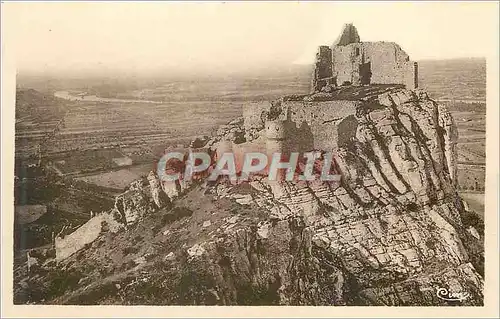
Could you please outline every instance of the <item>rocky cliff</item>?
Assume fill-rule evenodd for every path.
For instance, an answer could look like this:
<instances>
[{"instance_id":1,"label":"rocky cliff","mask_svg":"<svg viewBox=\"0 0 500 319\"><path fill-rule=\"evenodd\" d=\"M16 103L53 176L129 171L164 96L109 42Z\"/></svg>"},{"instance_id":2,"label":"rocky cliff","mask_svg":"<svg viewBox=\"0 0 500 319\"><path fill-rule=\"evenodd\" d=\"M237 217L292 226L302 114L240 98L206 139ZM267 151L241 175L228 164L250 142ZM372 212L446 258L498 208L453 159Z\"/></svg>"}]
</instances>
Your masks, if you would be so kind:
<instances>
[{"instance_id":1,"label":"rocky cliff","mask_svg":"<svg viewBox=\"0 0 500 319\"><path fill-rule=\"evenodd\" d=\"M246 251L243 269L232 270L248 272L249 285L275 294L276 302L282 304L385 304L394 305L423 304L432 305L444 303L435 296L439 288L471 293L471 297L465 304L480 304L482 300L482 238L473 236L462 216L467 214L455 189L456 154L455 149L457 134L451 115L446 109L429 98L425 92L397 89L364 99L357 107L355 113L356 124L350 142L337 146L336 160L343 180L338 184L315 182L274 182L263 179L249 183L254 191L250 196L226 189L219 196L237 199L247 196L246 204L253 203L268 212L269 219L254 230L238 229L228 242L219 238L206 244L211 248L206 257L219 259L221 250L230 257ZM267 250L282 249L271 262ZM216 269L223 273L228 270ZM216 284L224 286L224 281Z\"/></svg>"},{"instance_id":2,"label":"rocky cliff","mask_svg":"<svg viewBox=\"0 0 500 319\"><path fill-rule=\"evenodd\" d=\"M64 261L63 274L79 278L69 288L44 299L50 303L79 304L83 303L144 304L291 305L482 305L483 298L483 230L472 228L471 219L455 189L455 146L457 135L452 117L445 108L429 98L425 92L395 88L357 99L355 107L335 121L322 121L323 130L347 130L345 137L334 140L335 158L341 178L340 183L270 181L263 177L256 177L248 182L234 185L223 179L214 184L194 183L170 203L163 195L155 176L149 176L151 195L147 205L137 196L123 196L117 207L129 224L127 230L117 233L103 233L92 245ZM215 149L220 141L233 141L240 144L259 140L263 126L258 124L249 128L240 120L223 127L207 145ZM440 289L467 294L467 298L460 301L448 301L438 297ZM279 105L263 111L262 120L269 116L278 117L287 110ZM314 98L306 97L310 107L314 108ZM349 117L350 126L337 125Z\"/></svg>"}]
</instances>

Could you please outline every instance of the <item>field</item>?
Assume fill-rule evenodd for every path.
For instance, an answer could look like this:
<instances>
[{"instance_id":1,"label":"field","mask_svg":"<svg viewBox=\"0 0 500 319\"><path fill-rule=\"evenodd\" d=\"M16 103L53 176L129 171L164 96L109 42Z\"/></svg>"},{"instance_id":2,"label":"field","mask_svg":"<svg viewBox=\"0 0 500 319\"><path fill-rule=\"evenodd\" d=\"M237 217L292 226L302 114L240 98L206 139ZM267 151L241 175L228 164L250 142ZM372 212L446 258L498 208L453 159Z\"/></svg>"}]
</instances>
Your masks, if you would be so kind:
<instances>
[{"instance_id":1,"label":"field","mask_svg":"<svg viewBox=\"0 0 500 319\"><path fill-rule=\"evenodd\" d=\"M128 186L132 182L136 180L141 179L141 177L146 176L151 170L155 170L154 165L150 164L142 164L127 168L114 171L105 172L98 174L86 176L76 178L76 180L82 181L86 183L93 184L102 187L115 189L122 190Z\"/></svg>"},{"instance_id":2,"label":"field","mask_svg":"<svg viewBox=\"0 0 500 319\"><path fill-rule=\"evenodd\" d=\"M93 171L100 172L117 168L112 159L122 157L131 158L133 165L152 164L159 160L165 149L170 146L185 145L197 137L209 134L221 125L241 115L244 102L210 102L206 101L172 102L158 104L144 103L129 103L125 104L104 102L91 103L85 102L68 110L64 116L60 130L46 147L45 152L63 175L74 175L87 174Z\"/></svg>"},{"instance_id":3,"label":"field","mask_svg":"<svg viewBox=\"0 0 500 319\"><path fill-rule=\"evenodd\" d=\"M462 191L461 193L460 191L460 196L466 201L469 206L469 208L478 213L480 217L484 220L484 193L478 192L468 192Z\"/></svg>"},{"instance_id":4,"label":"field","mask_svg":"<svg viewBox=\"0 0 500 319\"><path fill-rule=\"evenodd\" d=\"M208 132L214 128L240 113L241 105L206 103L167 103L159 105L143 104L139 103L135 104L101 103L86 104L70 110L64 118L64 123L52 146L53 151L61 150L68 151L76 149L97 149L109 147L149 146L162 145L188 140L195 136ZM206 109L215 110L218 116L207 114ZM148 152L143 148L129 154Z\"/></svg>"},{"instance_id":5,"label":"field","mask_svg":"<svg viewBox=\"0 0 500 319\"><path fill-rule=\"evenodd\" d=\"M429 60L419 61L419 86L427 90L434 99L443 100L463 100L484 102L486 94L486 63L484 59L470 58L472 59L435 60Z\"/></svg>"}]
</instances>

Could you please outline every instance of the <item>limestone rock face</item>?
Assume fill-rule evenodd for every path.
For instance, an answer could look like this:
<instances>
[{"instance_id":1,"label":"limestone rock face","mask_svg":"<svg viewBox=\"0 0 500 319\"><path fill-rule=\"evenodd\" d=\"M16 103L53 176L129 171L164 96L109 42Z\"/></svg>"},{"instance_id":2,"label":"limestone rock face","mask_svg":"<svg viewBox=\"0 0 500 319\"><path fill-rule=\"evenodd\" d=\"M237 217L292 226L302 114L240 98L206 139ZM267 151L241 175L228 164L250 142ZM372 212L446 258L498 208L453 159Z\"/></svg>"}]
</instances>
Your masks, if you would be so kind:
<instances>
[{"instance_id":1,"label":"limestone rock face","mask_svg":"<svg viewBox=\"0 0 500 319\"><path fill-rule=\"evenodd\" d=\"M130 185L129 190L117 196L115 200L115 206L113 210L115 214L121 216L121 220L125 225L129 225L135 223L146 215L156 210L167 207L170 203L170 198L175 198L174 194L161 183L157 175L152 171L147 175L148 185L143 185L141 180L135 181Z\"/></svg>"},{"instance_id":2,"label":"limestone rock face","mask_svg":"<svg viewBox=\"0 0 500 319\"><path fill-rule=\"evenodd\" d=\"M214 137L208 140L205 147L213 147L218 143L222 141L229 141L233 142L237 144L245 142L245 130L243 126L243 119L239 118L232 121L225 125L220 126L217 131Z\"/></svg>"},{"instance_id":3,"label":"limestone rock face","mask_svg":"<svg viewBox=\"0 0 500 319\"><path fill-rule=\"evenodd\" d=\"M115 200L115 206L113 210L115 214L119 215L123 224L130 225L135 223L148 214L166 206L168 202L168 197L162 189L156 176L150 173L148 176L149 185L145 186L139 181L132 183L129 190L117 196Z\"/></svg>"},{"instance_id":4,"label":"limestone rock face","mask_svg":"<svg viewBox=\"0 0 500 319\"><path fill-rule=\"evenodd\" d=\"M444 288L455 291L467 291L471 297L462 304L481 305L483 292L481 238L477 232L468 231L469 227L462 222L463 205L454 188L456 159L455 148L457 136L452 117L445 107L437 104L423 92L400 89L379 95L358 105L353 115L357 124L348 128L354 131L349 142L337 146L335 158L342 177L340 183L313 182L280 182L259 178L249 183L254 191L251 196L237 193L231 185L219 186L218 197L236 200L246 196L245 205L254 205L267 212L269 221L264 221L254 230L242 226L230 228L229 237L219 237L203 242L206 256L215 264L222 256L229 256L234 262L233 277L227 279L223 274L226 270L216 266L215 275L218 295L229 305L237 302L231 295L231 286L241 280L254 289L263 289L272 295L276 304L395 305L440 305L448 303L435 296L437 289ZM331 130L335 129L335 123L331 123Z\"/></svg>"}]
</instances>

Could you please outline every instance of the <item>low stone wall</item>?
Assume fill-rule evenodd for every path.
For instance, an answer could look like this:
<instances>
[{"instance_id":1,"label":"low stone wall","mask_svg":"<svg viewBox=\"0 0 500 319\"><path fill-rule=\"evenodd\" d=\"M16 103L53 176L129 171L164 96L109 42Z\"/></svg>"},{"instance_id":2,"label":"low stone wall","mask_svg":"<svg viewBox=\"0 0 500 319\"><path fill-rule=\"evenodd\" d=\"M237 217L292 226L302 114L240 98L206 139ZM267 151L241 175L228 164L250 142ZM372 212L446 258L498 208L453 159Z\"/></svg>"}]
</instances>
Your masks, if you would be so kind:
<instances>
[{"instance_id":1,"label":"low stone wall","mask_svg":"<svg viewBox=\"0 0 500 319\"><path fill-rule=\"evenodd\" d=\"M97 239L103 229L102 225L105 221L110 232L116 232L123 226L115 220L111 213L102 213L92 218L72 233L68 235L64 236L64 238L59 237L55 238L56 261L59 261L67 258Z\"/></svg>"}]
</instances>

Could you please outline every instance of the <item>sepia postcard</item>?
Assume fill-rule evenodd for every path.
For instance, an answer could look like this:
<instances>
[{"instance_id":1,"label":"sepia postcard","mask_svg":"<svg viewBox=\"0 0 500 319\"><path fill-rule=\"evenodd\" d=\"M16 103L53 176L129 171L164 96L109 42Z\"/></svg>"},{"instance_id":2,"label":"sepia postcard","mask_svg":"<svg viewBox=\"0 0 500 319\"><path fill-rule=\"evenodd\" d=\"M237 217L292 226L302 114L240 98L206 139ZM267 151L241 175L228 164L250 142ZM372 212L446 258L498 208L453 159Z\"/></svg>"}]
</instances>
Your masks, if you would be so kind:
<instances>
[{"instance_id":1,"label":"sepia postcard","mask_svg":"<svg viewBox=\"0 0 500 319\"><path fill-rule=\"evenodd\" d=\"M331 317L441 317L499 317L498 218L498 136L499 2L123 2L2 2L2 317L17 317Z\"/></svg>"}]
</instances>

